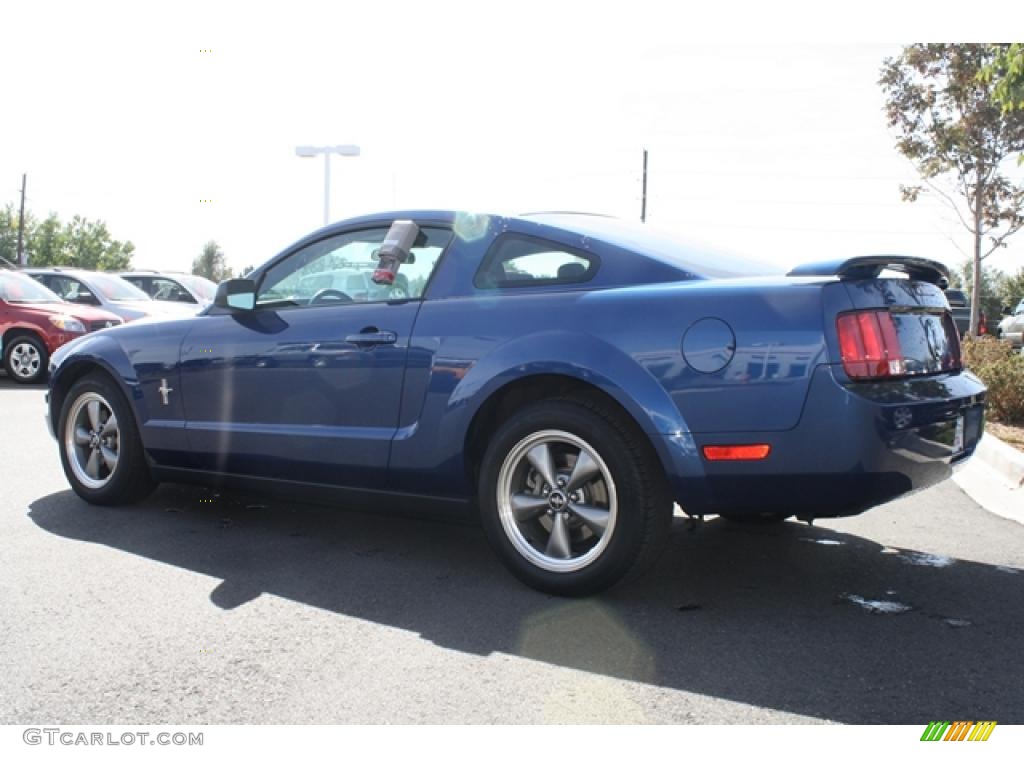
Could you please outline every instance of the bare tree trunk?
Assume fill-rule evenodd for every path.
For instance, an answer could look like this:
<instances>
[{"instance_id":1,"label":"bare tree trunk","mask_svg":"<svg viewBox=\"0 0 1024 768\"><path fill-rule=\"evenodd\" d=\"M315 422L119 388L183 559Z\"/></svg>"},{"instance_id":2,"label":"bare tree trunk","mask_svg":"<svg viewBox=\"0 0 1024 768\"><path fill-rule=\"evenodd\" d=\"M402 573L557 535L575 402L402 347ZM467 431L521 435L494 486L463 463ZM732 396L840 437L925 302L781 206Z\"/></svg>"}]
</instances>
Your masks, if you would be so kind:
<instances>
[{"instance_id":1,"label":"bare tree trunk","mask_svg":"<svg viewBox=\"0 0 1024 768\"><path fill-rule=\"evenodd\" d=\"M982 272L981 271L981 262L983 215L982 206L983 202L982 187L979 170L979 178L975 191L974 222L974 247L972 275L972 285L970 315L970 320L968 333L972 338L978 336L980 313Z\"/></svg>"}]
</instances>

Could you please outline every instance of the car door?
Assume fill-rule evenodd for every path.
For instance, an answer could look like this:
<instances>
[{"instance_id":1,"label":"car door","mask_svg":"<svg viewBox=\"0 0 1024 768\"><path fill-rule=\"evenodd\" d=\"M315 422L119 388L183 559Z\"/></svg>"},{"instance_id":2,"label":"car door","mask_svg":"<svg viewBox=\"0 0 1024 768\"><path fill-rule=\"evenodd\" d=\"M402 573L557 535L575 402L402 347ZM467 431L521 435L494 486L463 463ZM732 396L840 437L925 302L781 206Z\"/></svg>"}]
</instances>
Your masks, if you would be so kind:
<instances>
[{"instance_id":1,"label":"car door","mask_svg":"<svg viewBox=\"0 0 1024 768\"><path fill-rule=\"evenodd\" d=\"M181 348L181 386L188 438L198 469L235 474L364 488L380 487L385 483L390 444L397 428L405 364L409 342L425 284L451 234L446 230L424 228L410 270L423 274L418 295L402 301L359 299L336 289L315 289L321 283L310 276L358 263L369 263L387 231L387 225L335 234L299 248L273 263L258 276L257 309L199 316Z\"/></svg>"}]
</instances>

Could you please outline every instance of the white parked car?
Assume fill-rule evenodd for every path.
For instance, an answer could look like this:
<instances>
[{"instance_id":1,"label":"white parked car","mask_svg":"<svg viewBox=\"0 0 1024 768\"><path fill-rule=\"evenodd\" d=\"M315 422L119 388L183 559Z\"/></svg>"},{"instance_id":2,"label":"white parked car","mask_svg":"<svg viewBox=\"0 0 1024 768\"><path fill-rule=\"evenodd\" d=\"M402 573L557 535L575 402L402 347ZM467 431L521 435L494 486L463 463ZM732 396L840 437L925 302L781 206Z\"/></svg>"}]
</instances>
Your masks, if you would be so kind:
<instances>
[{"instance_id":1,"label":"white parked car","mask_svg":"<svg viewBox=\"0 0 1024 768\"><path fill-rule=\"evenodd\" d=\"M1009 341L1015 349L1020 349L1024 348L1024 298L1018 304L1012 313L1005 316L998 325L997 334L999 338Z\"/></svg>"}]
</instances>

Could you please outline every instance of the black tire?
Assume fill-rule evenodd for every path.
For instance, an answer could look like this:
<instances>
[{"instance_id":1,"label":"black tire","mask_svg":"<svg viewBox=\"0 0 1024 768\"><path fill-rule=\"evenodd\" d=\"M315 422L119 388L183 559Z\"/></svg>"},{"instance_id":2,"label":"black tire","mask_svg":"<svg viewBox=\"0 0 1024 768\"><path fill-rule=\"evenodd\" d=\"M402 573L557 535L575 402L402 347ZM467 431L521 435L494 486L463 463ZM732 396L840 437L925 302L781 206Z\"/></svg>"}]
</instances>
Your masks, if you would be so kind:
<instances>
[{"instance_id":1,"label":"black tire","mask_svg":"<svg viewBox=\"0 0 1024 768\"><path fill-rule=\"evenodd\" d=\"M661 465L645 435L628 418L601 402L583 397L543 401L518 411L497 430L483 457L479 481L479 506L482 524L491 546L510 571L524 583L543 592L565 596L585 596L605 590L629 575L637 575L653 563L667 539L672 519L672 499ZM558 487L549 486L530 457L544 443ZM597 470L590 481L578 486L572 479L572 468L582 461ZM515 507L528 499L530 520L517 519ZM576 513L577 509L603 527L603 531ZM583 452L597 454L588 461L580 458ZM604 513L599 520L593 513ZM556 536L555 527L564 533Z\"/></svg>"},{"instance_id":2,"label":"black tire","mask_svg":"<svg viewBox=\"0 0 1024 768\"><path fill-rule=\"evenodd\" d=\"M133 412L118 386L105 374L91 373L76 381L69 390L62 404L57 434L62 466L72 489L86 502L105 506L129 503L145 498L156 486L147 464ZM89 461L95 456L96 477L91 477ZM90 403L97 403L95 423L91 418ZM105 458L112 455L116 458L112 469ZM110 425L113 415L116 426ZM88 436L89 443L81 442Z\"/></svg>"},{"instance_id":3,"label":"black tire","mask_svg":"<svg viewBox=\"0 0 1024 768\"><path fill-rule=\"evenodd\" d=\"M46 378L49 359L48 351L45 344L39 337L32 333L22 333L15 336L8 342L4 343L3 360L4 366L8 374L16 383L28 385L38 383Z\"/></svg>"}]
</instances>

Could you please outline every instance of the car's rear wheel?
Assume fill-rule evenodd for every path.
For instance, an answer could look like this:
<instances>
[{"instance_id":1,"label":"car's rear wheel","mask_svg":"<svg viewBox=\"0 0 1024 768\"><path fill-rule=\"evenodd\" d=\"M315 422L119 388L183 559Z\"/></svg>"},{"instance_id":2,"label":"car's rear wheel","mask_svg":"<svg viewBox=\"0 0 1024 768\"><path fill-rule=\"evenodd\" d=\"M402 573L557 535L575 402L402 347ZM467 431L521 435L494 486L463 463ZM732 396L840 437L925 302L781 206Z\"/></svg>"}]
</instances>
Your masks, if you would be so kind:
<instances>
[{"instance_id":1,"label":"car's rear wheel","mask_svg":"<svg viewBox=\"0 0 1024 768\"><path fill-rule=\"evenodd\" d=\"M631 572L638 572L651 563L666 539L672 516L672 503L660 465L644 435L623 416L597 402L582 399L545 401L518 412L498 430L486 451L481 468L479 492L481 519L490 543L511 572L528 585L553 594L575 596L591 594L610 587Z\"/></svg>"},{"instance_id":2,"label":"car's rear wheel","mask_svg":"<svg viewBox=\"0 0 1024 768\"><path fill-rule=\"evenodd\" d=\"M47 373L48 353L45 345L40 338L31 334L23 334L14 337L4 345L4 365L7 372L16 382L23 384L31 384L36 383L44 379Z\"/></svg>"},{"instance_id":3,"label":"car's rear wheel","mask_svg":"<svg viewBox=\"0 0 1024 768\"><path fill-rule=\"evenodd\" d=\"M156 485L147 466L134 416L126 399L114 383L101 374L90 374L77 381L70 389L63 402L58 429L61 459L65 474L74 491L88 502L100 505L115 505L138 500L150 493Z\"/></svg>"}]
</instances>

